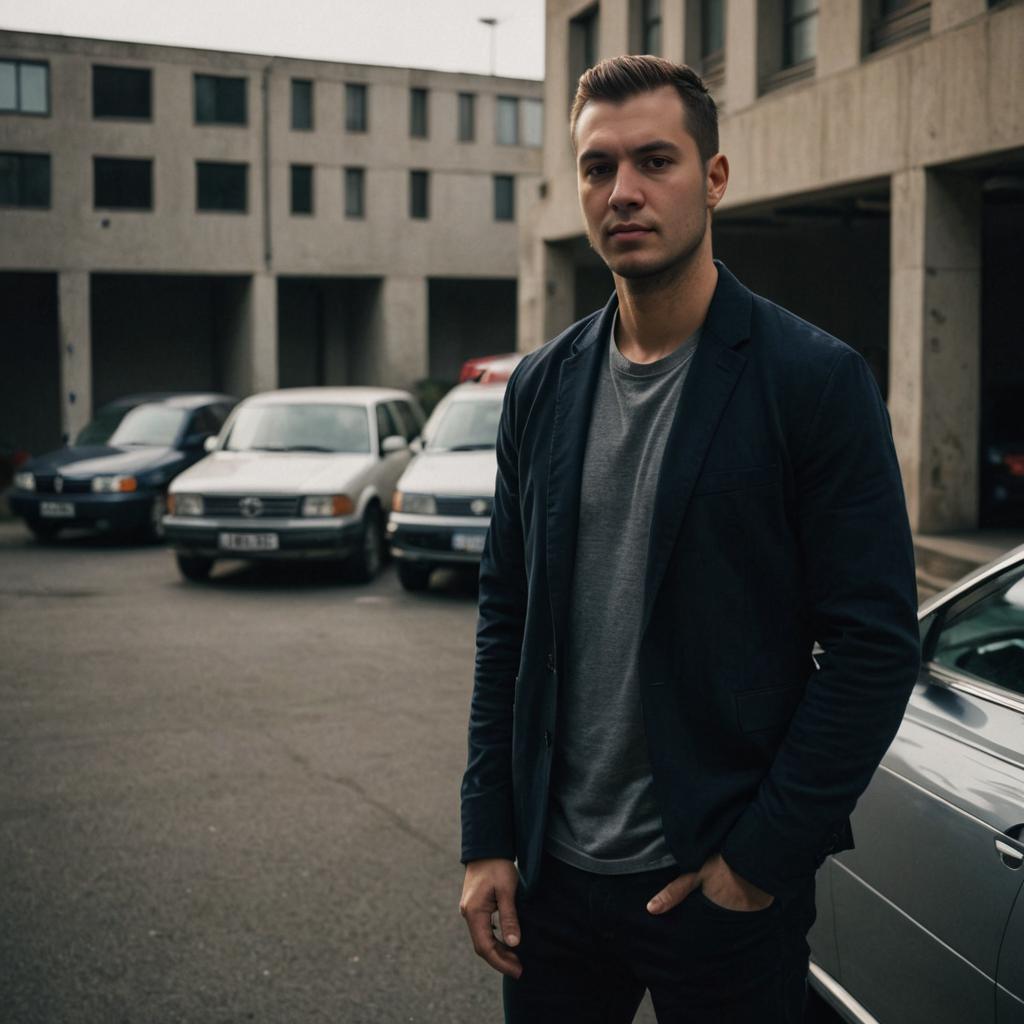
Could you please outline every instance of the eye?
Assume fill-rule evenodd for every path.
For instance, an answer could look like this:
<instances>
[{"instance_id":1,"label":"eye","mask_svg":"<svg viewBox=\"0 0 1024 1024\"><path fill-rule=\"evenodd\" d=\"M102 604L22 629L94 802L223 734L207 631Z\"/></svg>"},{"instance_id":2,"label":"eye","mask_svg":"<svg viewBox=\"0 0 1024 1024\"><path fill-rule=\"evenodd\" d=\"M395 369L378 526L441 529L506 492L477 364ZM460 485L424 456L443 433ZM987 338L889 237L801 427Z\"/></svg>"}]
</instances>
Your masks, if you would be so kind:
<instances>
[{"instance_id":1,"label":"eye","mask_svg":"<svg viewBox=\"0 0 1024 1024\"><path fill-rule=\"evenodd\" d=\"M608 165L600 164L594 164L587 167L584 172L585 178L592 179L603 175L609 173L610 169Z\"/></svg>"},{"instance_id":2,"label":"eye","mask_svg":"<svg viewBox=\"0 0 1024 1024\"><path fill-rule=\"evenodd\" d=\"M647 166L655 170L659 170L667 168L671 162L669 159L661 156L651 156L646 162Z\"/></svg>"}]
</instances>

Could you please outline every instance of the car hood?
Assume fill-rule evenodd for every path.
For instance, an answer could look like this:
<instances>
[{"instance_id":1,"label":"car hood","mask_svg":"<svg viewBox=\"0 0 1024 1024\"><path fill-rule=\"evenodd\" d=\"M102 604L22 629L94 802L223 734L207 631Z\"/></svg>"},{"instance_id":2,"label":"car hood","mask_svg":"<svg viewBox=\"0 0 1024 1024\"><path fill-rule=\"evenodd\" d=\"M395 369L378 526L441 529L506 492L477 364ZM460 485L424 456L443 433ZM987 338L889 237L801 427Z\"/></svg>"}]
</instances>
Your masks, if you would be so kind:
<instances>
[{"instance_id":1,"label":"car hood","mask_svg":"<svg viewBox=\"0 0 1024 1024\"><path fill-rule=\"evenodd\" d=\"M23 470L39 474L60 474L65 477L77 479L87 479L97 475L116 474L137 474L180 463L184 458L183 453L174 448L151 446L127 447L123 448L104 445L90 445L69 447L34 458L24 466Z\"/></svg>"},{"instance_id":2,"label":"car hood","mask_svg":"<svg viewBox=\"0 0 1024 1024\"><path fill-rule=\"evenodd\" d=\"M397 489L409 492L442 495L493 496L497 469L496 456L494 449L459 452L432 452L428 449L414 458L399 481Z\"/></svg>"},{"instance_id":3,"label":"car hood","mask_svg":"<svg viewBox=\"0 0 1024 1024\"><path fill-rule=\"evenodd\" d=\"M172 493L193 492L207 495L222 494L325 494L342 492L361 474L374 464L371 454L285 452L242 452L219 451L212 453L175 479Z\"/></svg>"}]
</instances>

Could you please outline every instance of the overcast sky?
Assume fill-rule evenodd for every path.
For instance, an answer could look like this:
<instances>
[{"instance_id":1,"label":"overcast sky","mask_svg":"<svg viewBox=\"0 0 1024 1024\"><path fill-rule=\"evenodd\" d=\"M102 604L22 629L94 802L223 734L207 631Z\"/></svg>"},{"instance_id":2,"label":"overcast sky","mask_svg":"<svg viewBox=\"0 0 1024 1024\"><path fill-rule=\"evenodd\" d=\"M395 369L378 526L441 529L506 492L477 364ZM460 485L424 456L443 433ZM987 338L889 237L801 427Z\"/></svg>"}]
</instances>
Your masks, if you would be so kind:
<instances>
[{"instance_id":1,"label":"overcast sky","mask_svg":"<svg viewBox=\"0 0 1024 1024\"><path fill-rule=\"evenodd\" d=\"M482 17L497 17L495 70L498 75L539 79L543 77L544 0L0 0L0 28L280 55L480 73L490 72L490 29L477 20Z\"/></svg>"}]
</instances>

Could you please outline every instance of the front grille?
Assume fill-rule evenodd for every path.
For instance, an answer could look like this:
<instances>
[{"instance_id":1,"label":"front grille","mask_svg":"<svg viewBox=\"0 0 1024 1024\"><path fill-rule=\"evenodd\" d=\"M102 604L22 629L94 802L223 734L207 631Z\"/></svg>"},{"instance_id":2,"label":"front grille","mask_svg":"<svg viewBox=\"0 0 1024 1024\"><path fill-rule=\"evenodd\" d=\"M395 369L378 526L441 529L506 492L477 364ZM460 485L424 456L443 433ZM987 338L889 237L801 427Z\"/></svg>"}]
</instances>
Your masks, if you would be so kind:
<instances>
[{"instance_id":1,"label":"front grille","mask_svg":"<svg viewBox=\"0 0 1024 1024\"><path fill-rule=\"evenodd\" d=\"M438 515L469 516L485 518L491 514L492 497L436 497ZM471 506L475 502L483 502L485 507L479 512L473 510Z\"/></svg>"},{"instance_id":2,"label":"front grille","mask_svg":"<svg viewBox=\"0 0 1024 1024\"><path fill-rule=\"evenodd\" d=\"M87 493L91 491L91 479L78 480L67 478L62 478L62 486L59 492L56 487L57 474L35 474L36 492L48 494L60 493L64 494Z\"/></svg>"},{"instance_id":3,"label":"front grille","mask_svg":"<svg viewBox=\"0 0 1024 1024\"><path fill-rule=\"evenodd\" d=\"M222 496L204 497L204 514L212 517L267 518L289 518L298 516L301 498L293 496L236 495L238 496ZM253 499L258 499L258 507Z\"/></svg>"},{"instance_id":4,"label":"front grille","mask_svg":"<svg viewBox=\"0 0 1024 1024\"><path fill-rule=\"evenodd\" d=\"M55 477L53 474L44 474L35 473L35 488L38 493L55 493L54 487Z\"/></svg>"}]
</instances>

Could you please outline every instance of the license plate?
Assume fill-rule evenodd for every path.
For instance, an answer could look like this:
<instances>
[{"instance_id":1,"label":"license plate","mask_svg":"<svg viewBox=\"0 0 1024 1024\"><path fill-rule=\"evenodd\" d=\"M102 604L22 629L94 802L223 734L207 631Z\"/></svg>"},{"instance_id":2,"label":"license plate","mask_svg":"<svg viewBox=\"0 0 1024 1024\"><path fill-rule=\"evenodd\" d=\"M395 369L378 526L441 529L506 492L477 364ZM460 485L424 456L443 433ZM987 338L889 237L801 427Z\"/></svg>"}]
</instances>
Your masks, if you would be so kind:
<instances>
[{"instance_id":1,"label":"license plate","mask_svg":"<svg viewBox=\"0 0 1024 1024\"><path fill-rule=\"evenodd\" d=\"M40 513L43 518L73 518L75 514L74 504L67 502L63 502L43 501L40 506Z\"/></svg>"},{"instance_id":2,"label":"license plate","mask_svg":"<svg viewBox=\"0 0 1024 1024\"><path fill-rule=\"evenodd\" d=\"M219 536L219 547L224 550L241 551L274 551L279 549L279 539L277 533L227 533L221 532Z\"/></svg>"},{"instance_id":3,"label":"license plate","mask_svg":"<svg viewBox=\"0 0 1024 1024\"><path fill-rule=\"evenodd\" d=\"M486 535L482 533L461 533L457 532L452 534L452 549L458 551L477 554L483 553Z\"/></svg>"}]
</instances>

